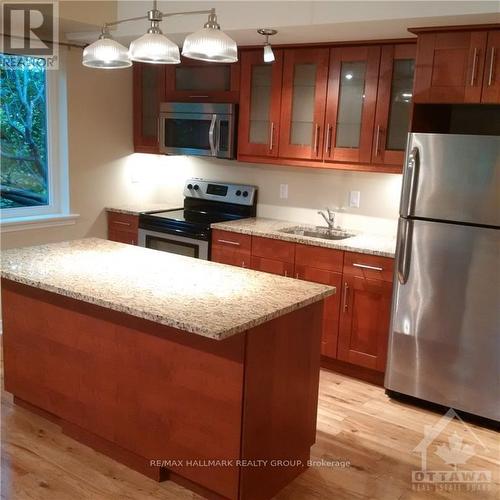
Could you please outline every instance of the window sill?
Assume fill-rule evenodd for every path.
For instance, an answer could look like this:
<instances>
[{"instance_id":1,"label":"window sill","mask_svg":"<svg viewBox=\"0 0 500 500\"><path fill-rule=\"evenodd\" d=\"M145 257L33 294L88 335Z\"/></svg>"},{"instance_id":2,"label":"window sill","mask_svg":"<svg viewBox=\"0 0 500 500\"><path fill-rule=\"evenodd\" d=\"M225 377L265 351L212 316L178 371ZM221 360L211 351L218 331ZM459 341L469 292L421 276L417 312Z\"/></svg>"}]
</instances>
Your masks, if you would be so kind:
<instances>
[{"instance_id":1,"label":"window sill","mask_svg":"<svg viewBox=\"0 0 500 500\"><path fill-rule=\"evenodd\" d=\"M0 220L1 233L10 232L23 230L36 229L57 226L72 225L76 223L76 219L80 218L79 214L51 214L47 215L43 215L22 217L14 217Z\"/></svg>"}]
</instances>

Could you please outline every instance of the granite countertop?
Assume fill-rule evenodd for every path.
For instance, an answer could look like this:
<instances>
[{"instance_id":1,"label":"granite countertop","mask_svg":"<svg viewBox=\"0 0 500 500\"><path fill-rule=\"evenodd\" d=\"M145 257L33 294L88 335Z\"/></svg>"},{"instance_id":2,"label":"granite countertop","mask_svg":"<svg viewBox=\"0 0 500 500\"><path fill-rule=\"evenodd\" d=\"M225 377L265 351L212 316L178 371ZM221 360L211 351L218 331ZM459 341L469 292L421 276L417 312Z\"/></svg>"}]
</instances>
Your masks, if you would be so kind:
<instances>
[{"instance_id":1,"label":"granite countertop","mask_svg":"<svg viewBox=\"0 0 500 500\"><path fill-rule=\"evenodd\" d=\"M327 286L250 270L94 238L2 251L2 277L6 279L142 318L198 335L221 340L325 298L335 292L335 288Z\"/></svg>"},{"instance_id":2,"label":"granite countertop","mask_svg":"<svg viewBox=\"0 0 500 500\"><path fill-rule=\"evenodd\" d=\"M142 213L150 213L183 208L179 204L163 203L145 203L143 204L132 204L115 206L109 207L105 207L106 212L113 212L126 214L133 215L139 215Z\"/></svg>"},{"instance_id":3,"label":"granite countertop","mask_svg":"<svg viewBox=\"0 0 500 500\"><path fill-rule=\"evenodd\" d=\"M365 233L357 231L345 230L350 233L354 233L354 236L341 240L329 240L318 238L309 237L297 234L282 233L280 230L296 227L315 230L316 226L301 224L288 221L266 218L256 217L212 224L210 228L286 241L309 245L382 256L384 257L395 258L396 238L382 235Z\"/></svg>"}]
</instances>

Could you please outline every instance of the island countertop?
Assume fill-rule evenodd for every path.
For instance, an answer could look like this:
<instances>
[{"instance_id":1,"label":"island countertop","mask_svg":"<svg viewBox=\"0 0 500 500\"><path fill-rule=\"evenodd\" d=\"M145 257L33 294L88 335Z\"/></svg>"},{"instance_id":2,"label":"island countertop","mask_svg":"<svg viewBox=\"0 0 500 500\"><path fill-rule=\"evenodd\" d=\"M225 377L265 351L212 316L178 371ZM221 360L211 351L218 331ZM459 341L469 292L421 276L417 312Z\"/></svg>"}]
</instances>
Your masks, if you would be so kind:
<instances>
[{"instance_id":1,"label":"island countertop","mask_svg":"<svg viewBox=\"0 0 500 500\"><path fill-rule=\"evenodd\" d=\"M325 298L336 291L332 287L177 255L94 238L2 251L2 278L135 316L191 333L219 340L226 338Z\"/></svg>"}]
</instances>

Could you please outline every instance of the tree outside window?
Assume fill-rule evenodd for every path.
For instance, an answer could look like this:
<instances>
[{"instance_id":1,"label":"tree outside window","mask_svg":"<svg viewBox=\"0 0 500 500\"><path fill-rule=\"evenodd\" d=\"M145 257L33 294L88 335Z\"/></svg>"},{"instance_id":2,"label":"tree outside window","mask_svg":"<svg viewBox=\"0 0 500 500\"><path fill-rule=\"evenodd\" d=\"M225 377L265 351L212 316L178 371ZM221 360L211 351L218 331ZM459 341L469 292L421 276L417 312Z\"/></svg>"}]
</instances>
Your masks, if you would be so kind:
<instances>
[{"instance_id":1,"label":"tree outside window","mask_svg":"<svg viewBox=\"0 0 500 500\"><path fill-rule=\"evenodd\" d=\"M49 187L47 135L47 97L46 72L43 58L0 54L0 151L1 155L0 174L0 209L49 205Z\"/></svg>"}]
</instances>

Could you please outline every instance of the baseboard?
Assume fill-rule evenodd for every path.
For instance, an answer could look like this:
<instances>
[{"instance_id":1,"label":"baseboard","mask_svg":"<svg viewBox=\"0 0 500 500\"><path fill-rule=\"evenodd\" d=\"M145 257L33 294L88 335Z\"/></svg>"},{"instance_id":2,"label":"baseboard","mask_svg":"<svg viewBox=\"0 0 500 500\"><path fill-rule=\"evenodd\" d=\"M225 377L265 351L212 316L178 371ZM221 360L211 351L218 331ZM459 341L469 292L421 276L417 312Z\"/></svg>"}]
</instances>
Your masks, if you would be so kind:
<instances>
[{"instance_id":1,"label":"baseboard","mask_svg":"<svg viewBox=\"0 0 500 500\"><path fill-rule=\"evenodd\" d=\"M384 372L380 372L363 367L351 364L340 360L322 356L321 359L321 367L335 372L379 386L383 387L384 383Z\"/></svg>"}]
</instances>

